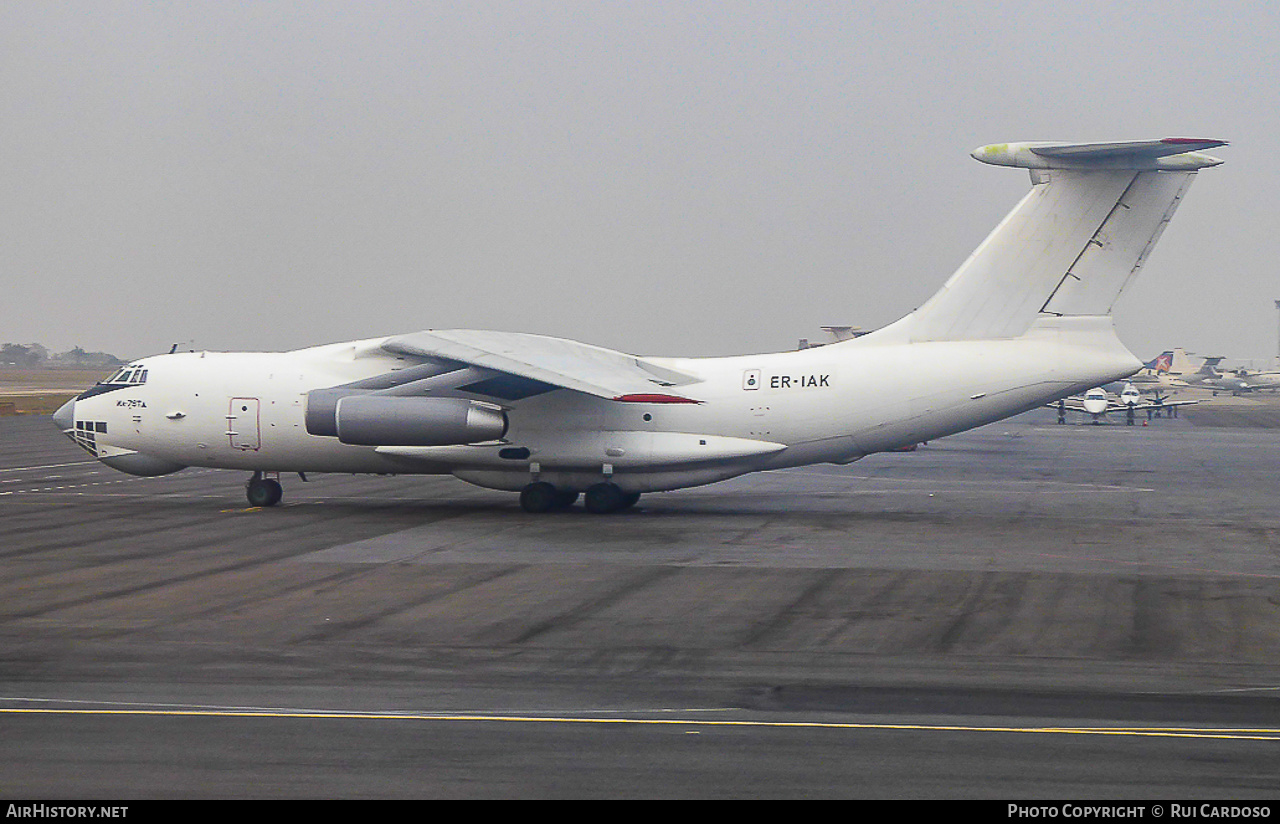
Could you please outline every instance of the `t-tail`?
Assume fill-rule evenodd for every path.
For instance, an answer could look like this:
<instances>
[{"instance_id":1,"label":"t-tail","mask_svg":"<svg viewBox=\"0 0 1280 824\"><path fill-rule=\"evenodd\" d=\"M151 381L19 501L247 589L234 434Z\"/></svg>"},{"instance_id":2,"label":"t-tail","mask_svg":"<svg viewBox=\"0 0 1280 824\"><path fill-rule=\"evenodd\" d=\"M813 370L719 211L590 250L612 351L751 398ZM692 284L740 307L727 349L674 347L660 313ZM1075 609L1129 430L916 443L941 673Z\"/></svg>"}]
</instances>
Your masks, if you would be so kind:
<instances>
[{"instance_id":1,"label":"t-tail","mask_svg":"<svg viewBox=\"0 0 1280 824\"><path fill-rule=\"evenodd\" d=\"M1032 142L985 145L971 154L983 163L1030 169L1032 188L932 298L906 318L882 330L882 339L918 342L1019 338L1044 322L1062 318L1054 334L1069 334L1074 329L1096 329L1099 323L1072 323L1073 318L1106 318L1127 286L1142 267L1199 170L1223 162L1201 151L1224 145L1225 141L1179 138L1157 140L1082 144ZM1134 372L1141 362L1132 358Z\"/></svg>"},{"instance_id":2,"label":"t-tail","mask_svg":"<svg viewBox=\"0 0 1280 824\"><path fill-rule=\"evenodd\" d=\"M1215 376L1219 375L1218 367L1219 363L1224 360L1224 356L1217 356L1213 357L1207 357L1196 374L1200 375Z\"/></svg>"}]
</instances>

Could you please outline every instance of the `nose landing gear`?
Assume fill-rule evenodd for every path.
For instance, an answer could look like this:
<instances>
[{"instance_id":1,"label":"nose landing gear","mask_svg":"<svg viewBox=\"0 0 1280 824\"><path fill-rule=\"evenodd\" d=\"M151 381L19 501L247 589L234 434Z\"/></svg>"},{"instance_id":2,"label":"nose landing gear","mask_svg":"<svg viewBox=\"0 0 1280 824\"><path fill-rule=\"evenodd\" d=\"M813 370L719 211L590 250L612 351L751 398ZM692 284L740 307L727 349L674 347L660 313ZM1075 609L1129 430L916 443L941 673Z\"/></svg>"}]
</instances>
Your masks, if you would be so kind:
<instances>
[{"instance_id":1,"label":"nose landing gear","mask_svg":"<svg viewBox=\"0 0 1280 824\"><path fill-rule=\"evenodd\" d=\"M269 507L277 505L282 499L283 491L282 486L276 478L264 477L265 473L260 471L255 473L246 485L246 496L251 506L258 507Z\"/></svg>"}]
</instances>

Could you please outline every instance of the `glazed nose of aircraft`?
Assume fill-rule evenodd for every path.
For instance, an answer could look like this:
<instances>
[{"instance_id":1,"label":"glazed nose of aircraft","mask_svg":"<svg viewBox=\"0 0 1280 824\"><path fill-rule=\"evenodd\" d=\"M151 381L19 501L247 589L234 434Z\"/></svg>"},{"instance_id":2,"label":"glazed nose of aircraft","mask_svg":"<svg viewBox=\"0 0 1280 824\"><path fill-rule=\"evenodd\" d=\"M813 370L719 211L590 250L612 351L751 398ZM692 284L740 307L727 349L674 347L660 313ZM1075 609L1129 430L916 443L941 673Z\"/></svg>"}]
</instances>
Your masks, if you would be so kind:
<instances>
[{"instance_id":1,"label":"glazed nose of aircraft","mask_svg":"<svg viewBox=\"0 0 1280 824\"><path fill-rule=\"evenodd\" d=\"M75 400L73 399L64 404L52 415L52 419L59 429L65 431L74 428L74 414Z\"/></svg>"}]
</instances>

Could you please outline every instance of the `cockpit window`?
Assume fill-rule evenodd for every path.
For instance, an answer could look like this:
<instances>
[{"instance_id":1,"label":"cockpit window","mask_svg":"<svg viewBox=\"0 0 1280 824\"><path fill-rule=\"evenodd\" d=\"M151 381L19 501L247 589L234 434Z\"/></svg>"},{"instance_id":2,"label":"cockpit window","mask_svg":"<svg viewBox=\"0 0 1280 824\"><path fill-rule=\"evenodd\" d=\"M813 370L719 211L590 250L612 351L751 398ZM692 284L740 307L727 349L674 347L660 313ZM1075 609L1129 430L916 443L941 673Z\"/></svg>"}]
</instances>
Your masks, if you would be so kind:
<instances>
[{"instance_id":1,"label":"cockpit window","mask_svg":"<svg viewBox=\"0 0 1280 824\"><path fill-rule=\"evenodd\" d=\"M123 368L103 382L109 384L126 384L139 385L146 382L147 374L147 369L137 366L131 365Z\"/></svg>"}]
</instances>

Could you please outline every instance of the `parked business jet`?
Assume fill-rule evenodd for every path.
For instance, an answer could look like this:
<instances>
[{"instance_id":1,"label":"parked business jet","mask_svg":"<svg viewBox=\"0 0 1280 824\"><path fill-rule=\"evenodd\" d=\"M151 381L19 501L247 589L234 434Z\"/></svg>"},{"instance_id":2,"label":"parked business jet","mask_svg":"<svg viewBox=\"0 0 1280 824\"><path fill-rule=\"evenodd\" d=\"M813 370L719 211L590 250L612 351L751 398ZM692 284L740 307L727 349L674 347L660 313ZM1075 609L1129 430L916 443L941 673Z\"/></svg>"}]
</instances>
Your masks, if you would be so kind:
<instances>
[{"instance_id":1,"label":"parked business jet","mask_svg":"<svg viewBox=\"0 0 1280 824\"><path fill-rule=\"evenodd\" d=\"M1205 363L1198 372L1183 378L1190 385L1210 388L1215 395L1220 391L1230 392L1234 395L1265 390L1280 390L1280 373L1255 371L1239 369L1225 371L1219 368L1222 357L1206 358Z\"/></svg>"},{"instance_id":2,"label":"parked business jet","mask_svg":"<svg viewBox=\"0 0 1280 824\"><path fill-rule=\"evenodd\" d=\"M1093 424L1099 424L1107 413L1123 411L1126 415L1126 422L1129 426L1134 424L1136 412L1143 411L1159 414L1167 410L1173 410L1177 407L1199 403L1199 400L1182 400L1172 401L1158 394L1151 400L1144 400L1138 388L1131 382L1126 382L1114 400L1104 387L1095 387L1081 395L1062 399L1047 405L1058 410L1058 424L1065 424L1067 411L1081 412L1091 415Z\"/></svg>"},{"instance_id":3,"label":"parked business jet","mask_svg":"<svg viewBox=\"0 0 1280 824\"><path fill-rule=\"evenodd\" d=\"M632 507L642 493L707 484L754 471L828 462L843 463L980 426L1132 374L1143 365L1117 340L1110 315L1113 304L1143 263L1199 170L1222 162L1201 152L1223 141L1173 138L1121 143L1007 143L980 147L971 156L985 163L1031 170L1031 190L928 302L896 323L855 338L801 351L704 359L639 357L564 339L510 332L439 329L279 353L177 353L139 359L58 410L53 419L71 438L108 466L136 475L159 475L195 465L248 471L247 497L254 506L273 506L282 500L281 472L449 474L482 487L519 492L524 510L540 512L568 507L584 492L586 509L600 514Z\"/></svg>"},{"instance_id":4,"label":"parked business jet","mask_svg":"<svg viewBox=\"0 0 1280 824\"><path fill-rule=\"evenodd\" d=\"M1241 368L1237 368L1226 373L1224 377L1228 376L1244 382L1247 386L1249 392L1266 390L1275 391L1280 390L1280 372L1272 371L1253 370Z\"/></svg>"},{"instance_id":5,"label":"parked business jet","mask_svg":"<svg viewBox=\"0 0 1280 824\"><path fill-rule=\"evenodd\" d=\"M1233 373L1224 373L1217 368L1223 357L1213 357L1207 359L1199 371L1191 375L1184 376L1183 380L1190 385L1211 389L1215 395L1220 391L1228 391L1234 394L1252 391L1256 389L1248 380Z\"/></svg>"},{"instance_id":6,"label":"parked business jet","mask_svg":"<svg viewBox=\"0 0 1280 824\"><path fill-rule=\"evenodd\" d=\"M1176 348L1164 352L1149 364L1144 365L1144 372L1153 373L1163 381L1176 386L1189 386L1210 389L1216 394L1220 391L1228 391L1237 394L1267 388L1277 388L1280 384L1258 373L1251 374L1244 370L1224 372L1218 368L1224 356L1201 357L1201 365L1197 368L1183 348Z\"/></svg>"}]
</instances>

